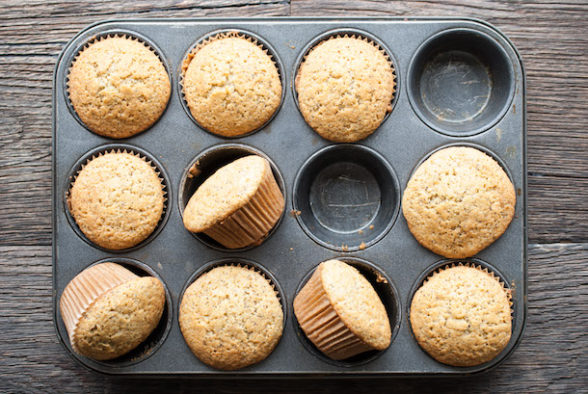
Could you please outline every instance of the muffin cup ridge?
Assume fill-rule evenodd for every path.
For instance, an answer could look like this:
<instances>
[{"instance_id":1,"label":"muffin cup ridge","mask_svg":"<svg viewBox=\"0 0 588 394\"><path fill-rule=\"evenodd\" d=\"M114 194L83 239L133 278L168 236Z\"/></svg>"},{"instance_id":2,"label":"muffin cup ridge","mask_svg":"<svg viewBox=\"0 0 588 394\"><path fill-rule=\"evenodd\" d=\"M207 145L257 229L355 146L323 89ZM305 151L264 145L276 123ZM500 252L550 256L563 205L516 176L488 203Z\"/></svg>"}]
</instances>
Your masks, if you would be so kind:
<instances>
[{"instance_id":1,"label":"muffin cup ridge","mask_svg":"<svg viewBox=\"0 0 588 394\"><path fill-rule=\"evenodd\" d=\"M142 247L156 237L165 225L169 216L169 204L170 194L168 177L162 165L154 159L151 154L138 147L126 144L118 144L114 143L97 147L83 155L74 165L70 171L70 175L67 179L68 181L64 195L64 201L66 216L73 230L87 243L96 248L112 253L125 253ZM91 241L81 230L73 217L71 211L70 192L79 174L90 161L105 155L115 153L126 153L141 159L151 167L160 181L163 198L163 208L160 218L151 234L147 236L144 240L133 246L125 249L108 249L100 246Z\"/></svg>"},{"instance_id":2,"label":"muffin cup ridge","mask_svg":"<svg viewBox=\"0 0 588 394\"><path fill-rule=\"evenodd\" d=\"M139 363L150 357L160 348L167 338L172 326L173 314L172 297L165 281L155 270L148 265L138 260L132 258L111 256L93 262L83 268L70 282L63 291L61 298L58 302L59 308L59 314L68 334L69 342L75 357L81 359L88 365L94 368L98 366L107 368L114 371L118 368L122 368ZM150 334L136 347L125 354L113 359L103 360L92 359L79 353L72 340L74 331L69 331L66 319L70 316L74 316L71 312L71 306L79 307L84 300L84 310L88 310L104 296L117 287L144 277L156 278L163 286L165 298L161 318ZM98 296L91 300L79 296L72 291L66 291L72 283L77 285L76 290L95 292ZM109 283L112 278L117 283ZM64 311L68 311L68 315L64 316ZM79 282L78 277L84 279ZM89 270L90 276L86 274ZM80 287L79 283L85 286Z\"/></svg>"},{"instance_id":3,"label":"muffin cup ridge","mask_svg":"<svg viewBox=\"0 0 588 394\"><path fill-rule=\"evenodd\" d=\"M70 74L74 64L82 52L90 47L93 43L102 41L111 38L126 38L140 43L156 56L163 66L168 77L170 85L170 98L171 96L171 89L173 85L173 80L168 63L163 54L162 50L151 40L139 33L133 31L120 29L114 29L105 31L87 38L82 44L77 47L68 60L68 67L63 80L63 94L69 111L79 124L89 131L104 138L115 139L126 139L131 138L146 131L154 126L163 116L169 104L169 98L163 111L158 119L151 125L142 131L135 134L129 137L117 138L111 137L107 137L97 133L89 128L82 120L77 113L71 100L70 93Z\"/></svg>"},{"instance_id":4,"label":"muffin cup ridge","mask_svg":"<svg viewBox=\"0 0 588 394\"><path fill-rule=\"evenodd\" d=\"M275 225L275 218L281 216L285 205L285 200L272 174L270 168L252 199L227 217L203 232L214 239L223 239L222 245L231 245L231 249L235 249L245 247L251 245L261 244Z\"/></svg>"},{"instance_id":5,"label":"muffin cup ridge","mask_svg":"<svg viewBox=\"0 0 588 394\"><path fill-rule=\"evenodd\" d=\"M183 56L179 67L177 83L178 87L178 93L182 107L193 123L206 132L219 138L230 139L236 139L245 137L256 133L270 124L281 108L285 98L286 86L285 75L280 57L278 57L277 52L268 42L258 35L252 32L246 30L233 28L212 31L201 37L187 50ZM209 43L228 38L241 38L255 45L263 51L270 59L275 66L280 80L281 88L280 102L274 112L265 123L253 130L243 134L231 136L222 135L211 131L199 123L193 115L186 99L184 88L184 80L185 74L193 58L200 49Z\"/></svg>"}]
</instances>

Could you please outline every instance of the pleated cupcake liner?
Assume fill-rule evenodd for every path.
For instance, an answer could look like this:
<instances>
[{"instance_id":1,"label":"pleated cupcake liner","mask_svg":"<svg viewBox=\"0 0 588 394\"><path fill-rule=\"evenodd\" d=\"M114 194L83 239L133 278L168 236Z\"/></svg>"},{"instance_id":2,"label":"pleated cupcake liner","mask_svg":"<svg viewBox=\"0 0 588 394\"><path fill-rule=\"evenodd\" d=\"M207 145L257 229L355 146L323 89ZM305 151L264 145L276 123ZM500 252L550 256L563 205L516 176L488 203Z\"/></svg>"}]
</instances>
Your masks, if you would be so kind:
<instances>
[{"instance_id":1,"label":"pleated cupcake liner","mask_svg":"<svg viewBox=\"0 0 588 394\"><path fill-rule=\"evenodd\" d=\"M262 243L263 241L278 221L282 214L284 209L285 203L284 197L274 177L268 162L266 162L266 173L256 192L247 203L223 220L206 229L204 233L227 248L236 249Z\"/></svg>"},{"instance_id":2,"label":"pleated cupcake liner","mask_svg":"<svg viewBox=\"0 0 588 394\"><path fill-rule=\"evenodd\" d=\"M111 290L120 285L139 278L139 276L118 264L114 263L106 262L89 267L80 273L70 281L64 290L59 302L62 319L66 327L71 345L75 352L79 352L77 348L74 339L78 325L82 317L99 298Z\"/></svg>"},{"instance_id":3,"label":"pleated cupcake liner","mask_svg":"<svg viewBox=\"0 0 588 394\"><path fill-rule=\"evenodd\" d=\"M363 341L347 327L336 311L322 285L321 276L322 267L320 265L297 295L294 301L294 312L299 325L309 339L320 351L333 360L343 360L364 352L375 349Z\"/></svg>"}]
</instances>

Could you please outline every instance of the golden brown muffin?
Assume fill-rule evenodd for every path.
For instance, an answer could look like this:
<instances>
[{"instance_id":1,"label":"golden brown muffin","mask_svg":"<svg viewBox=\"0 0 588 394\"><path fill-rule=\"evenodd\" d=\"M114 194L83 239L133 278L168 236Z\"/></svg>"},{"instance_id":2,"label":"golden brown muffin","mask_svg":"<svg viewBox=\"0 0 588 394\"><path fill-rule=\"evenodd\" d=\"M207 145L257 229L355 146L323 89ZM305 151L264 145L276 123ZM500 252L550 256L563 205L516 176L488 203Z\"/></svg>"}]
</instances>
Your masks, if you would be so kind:
<instances>
[{"instance_id":1,"label":"golden brown muffin","mask_svg":"<svg viewBox=\"0 0 588 394\"><path fill-rule=\"evenodd\" d=\"M147 129L159 119L165 109L170 96L171 88L169 77L162 63L155 53L144 43L134 38L123 36L111 36L93 41L77 55L68 75L68 91L71 102L77 114L88 128L98 134L111 138L127 138Z\"/></svg>"},{"instance_id":2,"label":"golden brown muffin","mask_svg":"<svg viewBox=\"0 0 588 394\"><path fill-rule=\"evenodd\" d=\"M203 232L227 248L240 248L262 242L279 219L283 212L285 202L280 189L273 175L269 162L264 158L255 155L251 155L236 160L221 168L206 180L196 191L189 201L184 211L183 218L184 226L191 232Z\"/></svg>"},{"instance_id":3,"label":"golden brown muffin","mask_svg":"<svg viewBox=\"0 0 588 394\"><path fill-rule=\"evenodd\" d=\"M430 276L416 292L411 303L410 316L411 327L417 341L423 349L439 362L455 366L474 366L492 360L507 346L511 336L511 316L510 295L499 280L486 270L477 267L460 265L446 268Z\"/></svg>"},{"instance_id":4,"label":"golden brown muffin","mask_svg":"<svg viewBox=\"0 0 588 394\"><path fill-rule=\"evenodd\" d=\"M352 36L338 36L321 42L310 51L300 66L295 81L300 111L308 124L325 139L336 142L353 142L361 140L372 134L379 126L388 112L392 111L392 101L395 90L395 79L394 70L387 55L373 43L363 38Z\"/></svg>"},{"instance_id":5,"label":"golden brown muffin","mask_svg":"<svg viewBox=\"0 0 588 394\"><path fill-rule=\"evenodd\" d=\"M135 348L146 339L158 324L164 309L165 293L162 283L154 277L139 277L120 265L112 263L102 263L90 267L78 274L66 287L60 299L61 315L67 330L73 350L81 355L98 360L109 360L122 356Z\"/></svg>"},{"instance_id":6,"label":"golden brown muffin","mask_svg":"<svg viewBox=\"0 0 588 394\"><path fill-rule=\"evenodd\" d=\"M410 230L420 244L436 253L449 258L464 258L474 255L491 244L504 233L513 218L516 200L514 188L506 173L496 161L481 151L470 147L450 147L435 152L416 170L407 185L402 201L403 212Z\"/></svg>"},{"instance_id":7,"label":"golden brown muffin","mask_svg":"<svg viewBox=\"0 0 588 394\"><path fill-rule=\"evenodd\" d=\"M260 362L272 352L281 337L283 328L283 311L275 290L265 277L252 269L239 266L219 266L199 277L185 292L180 305L179 320L181 331L187 344L195 355L206 364L215 368L225 370L236 370Z\"/></svg>"},{"instance_id":8,"label":"golden brown muffin","mask_svg":"<svg viewBox=\"0 0 588 394\"><path fill-rule=\"evenodd\" d=\"M328 260L319 265L309 280L296 296L294 302L294 312L300 326L307 336L319 350L332 359L337 360L342 360L370 350L385 350L391 343L391 330L387 312L378 295L366 278L353 267L338 260Z\"/></svg>"},{"instance_id":9,"label":"golden brown muffin","mask_svg":"<svg viewBox=\"0 0 588 394\"><path fill-rule=\"evenodd\" d=\"M257 129L267 122L278 108L281 100L282 88L278 70L270 55L254 40L244 35L233 32L218 34L198 45L186 59L183 65L184 74L183 89L187 104L194 118L201 126L215 134L230 137L242 135Z\"/></svg>"},{"instance_id":10,"label":"golden brown muffin","mask_svg":"<svg viewBox=\"0 0 588 394\"><path fill-rule=\"evenodd\" d=\"M76 177L71 188L68 200L70 211L80 229L89 240L102 247L115 250L128 248L136 245L148 237L155 229L162 215L164 206L164 193L162 183L155 169L143 159L130 153L113 151L91 159L82 169Z\"/></svg>"}]
</instances>

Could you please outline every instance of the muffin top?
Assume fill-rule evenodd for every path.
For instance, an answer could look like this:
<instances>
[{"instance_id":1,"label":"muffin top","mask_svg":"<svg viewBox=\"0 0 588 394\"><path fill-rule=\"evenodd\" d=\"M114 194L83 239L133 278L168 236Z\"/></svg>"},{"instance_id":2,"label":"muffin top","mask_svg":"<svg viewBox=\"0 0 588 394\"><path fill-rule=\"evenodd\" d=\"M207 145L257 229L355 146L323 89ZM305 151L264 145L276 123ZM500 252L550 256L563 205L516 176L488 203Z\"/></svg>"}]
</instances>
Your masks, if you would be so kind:
<instances>
[{"instance_id":1,"label":"muffin top","mask_svg":"<svg viewBox=\"0 0 588 394\"><path fill-rule=\"evenodd\" d=\"M365 343L374 348L380 350L386 349L389 345L391 340L391 328L386 310L377 293L367 279L355 268L338 260L329 260L319 264L320 275L324 290L337 314L348 328Z\"/></svg>"},{"instance_id":2,"label":"muffin top","mask_svg":"<svg viewBox=\"0 0 588 394\"><path fill-rule=\"evenodd\" d=\"M420 244L438 254L451 258L462 258L472 256L492 243L505 232L513 217L516 200L514 188L507 175L498 163L482 151L469 147L449 147L436 152L420 165L407 184L402 201L403 212L411 232Z\"/></svg>"},{"instance_id":3,"label":"muffin top","mask_svg":"<svg viewBox=\"0 0 588 394\"><path fill-rule=\"evenodd\" d=\"M365 138L374 132L379 126L388 112L392 111L392 101L395 89L395 77L392 65L386 54L370 41L357 37L339 36L321 42L310 51L300 66L295 82L300 111L308 124L325 139L336 142L354 142Z\"/></svg>"},{"instance_id":4,"label":"muffin top","mask_svg":"<svg viewBox=\"0 0 588 394\"><path fill-rule=\"evenodd\" d=\"M71 102L77 114L88 128L98 134L111 138L127 138L147 129L159 119L165 109L170 96L171 89L169 77L161 61L148 46L134 38L118 36L110 36L94 41L81 51L75 59L69 73L68 91Z\"/></svg>"},{"instance_id":5,"label":"muffin top","mask_svg":"<svg viewBox=\"0 0 588 394\"><path fill-rule=\"evenodd\" d=\"M454 266L436 273L427 279L414 295L410 311L410 320L413 332L420 346L436 360L454 366L475 366L491 360L505 348L511 338L511 317L510 296L498 279L488 272L476 267L464 266Z\"/></svg>"},{"instance_id":6,"label":"muffin top","mask_svg":"<svg viewBox=\"0 0 588 394\"><path fill-rule=\"evenodd\" d=\"M140 277L122 284L105 293L92 304L81 317L73 335L72 347L81 354L97 360L107 360L116 358L129 352L146 339L158 324L163 312L165 300L165 292L162 284L156 277Z\"/></svg>"},{"instance_id":7,"label":"muffin top","mask_svg":"<svg viewBox=\"0 0 588 394\"><path fill-rule=\"evenodd\" d=\"M144 341L158 324L164 308L165 294L163 286L158 279L151 277L140 277L121 265L110 262L104 262L85 269L70 281L62 293L60 300L60 311L69 336L72 348L78 353L97 360L109 360L125 354Z\"/></svg>"},{"instance_id":8,"label":"muffin top","mask_svg":"<svg viewBox=\"0 0 588 394\"><path fill-rule=\"evenodd\" d=\"M253 40L237 33L225 33L217 35L198 45L186 59L183 66L184 71L183 88L187 104L195 120L203 127L213 133L223 136L232 137L248 133L260 127L270 119L280 104L282 88L278 70L270 55Z\"/></svg>"},{"instance_id":9,"label":"muffin top","mask_svg":"<svg viewBox=\"0 0 588 394\"><path fill-rule=\"evenodd\" d=\"M199 277L185 292L181 302L179 320L181 331L192 352L203 362L215 368L226 370L235 370L258 362L266 358L277 344L282 334L283 322L283 312L276 292L268 280L259 273L249 268L237 266L219 266Z\"/></svg>"},{"instance_id":10,"label":"muffin top","mask_svg":"<svg viewBox=\"0 0 588 394\"><path fill-rule=\"evenodd\" d=\"M217 223L222 221L249 202L252 197L258 190L265 177L272 176L270 164L266 159L255 155L250 155L236 160L220 168L199 187L190 199L184 211L183 221L186 228L193 232L202 232Z\"/></svg>"},{"instance_id":11,"label":"muffin top","mask_svg":"<svg viewBox=\"0 0 588 394\"><path fill-rule=\"evenodd\" d=\"M136 245L148 237L156 227L163 213L164 193L161 181L154 168L143 159L130 153L113 151L94 158L85 165L75 179L71 188L68 201L71 213L81 231L93 242L102 247L109 249L124 249Z\"/></svg>"}]
</instances>

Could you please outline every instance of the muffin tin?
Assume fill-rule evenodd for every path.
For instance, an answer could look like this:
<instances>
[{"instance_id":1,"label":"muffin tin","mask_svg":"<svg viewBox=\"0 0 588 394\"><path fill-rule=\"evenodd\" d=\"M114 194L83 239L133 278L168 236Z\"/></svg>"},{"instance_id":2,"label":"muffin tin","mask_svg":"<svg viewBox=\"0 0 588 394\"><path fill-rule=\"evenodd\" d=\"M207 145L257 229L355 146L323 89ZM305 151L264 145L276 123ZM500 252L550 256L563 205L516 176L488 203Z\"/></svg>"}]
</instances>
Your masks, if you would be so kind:
<instances>
[{"instance_id":1,"label":"muffin tin","mask_svg":"<svg viewBox=\"0 0 588 394\"><path fill-rule=\"evenodd\" d=\"M54 75L53 114L53 238L54 319L59 339L78 362L93 370L109 374L144 374L214 376L281 376L285 375L324 376L462 375L483 371L498 365L514 350L523 333L526 309L526 128L524 71L517 51L504 35L483 21L468 19L313 18L254 18L250 19L186 19L118 20L100 22L83 30L67 44L58 61ZM508 346L495 360L476 367L452 367L437 362L420 349L412 335L408 315L412 295L424 278L440 265L453 263L421 247L409 232L400 207L402 192L415 168L436 149L449 145L475 146L490 154L505 168L517 191L515 217L503 236L471 260L496 272L513 292L513 336ZM265 272L276 283L286 315L282 339L272 354L260 363L238 371L221 372L204 365L190 351L180 333L177 314L182 291L203 268L220 261L250 264ZM305 53L317 42L336 34L357 34L377 40L394 62L397 86L391 113L371 136L355 144L336 144L320 138L305 122L297 107L294 78ZM69 102L66 87L67 72L76 53L96 36L123 32L143 40L157 52L169 73L173 92L162 118L145 132L124 140L111 140L90 132L79 120ZM259 130L237 138L223 138L204 131L191 118L183 100L180 79L182 61L194 44L215 31L238 30L258 38L277 63L283 85L282 104L273 118ZM57 303L68 281L89 265L106 260L126 264L162 278L168 297L165 315L156 331L137 351L113 361L99 362L72 353ZM95 152L113 149L128 149L152 159L166 183L166 211L153 235L136 247L121 251L103 250L85 239L68 212L67 195L71 181L83 162ZM301 331L292 312L293 297L321 261L337 257L357 267L373 283L387 309L394 335L388 350L368 353L337 363L319 354ZM182 225L183 208L202 179L228 161L254 152L268 158L286 200L286 212L263 244L231 252L204 235L189 233Z\"/></svg>"}]
</instances>

